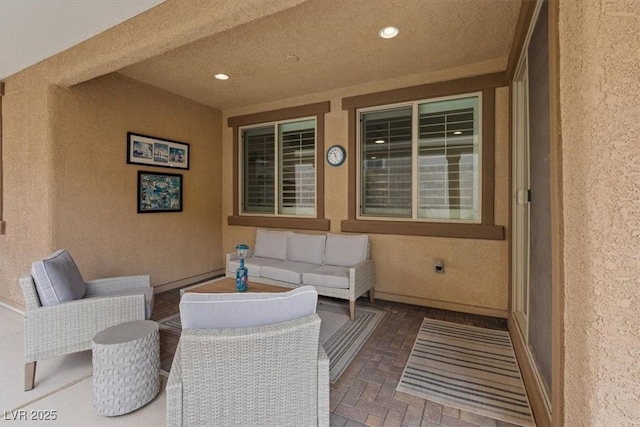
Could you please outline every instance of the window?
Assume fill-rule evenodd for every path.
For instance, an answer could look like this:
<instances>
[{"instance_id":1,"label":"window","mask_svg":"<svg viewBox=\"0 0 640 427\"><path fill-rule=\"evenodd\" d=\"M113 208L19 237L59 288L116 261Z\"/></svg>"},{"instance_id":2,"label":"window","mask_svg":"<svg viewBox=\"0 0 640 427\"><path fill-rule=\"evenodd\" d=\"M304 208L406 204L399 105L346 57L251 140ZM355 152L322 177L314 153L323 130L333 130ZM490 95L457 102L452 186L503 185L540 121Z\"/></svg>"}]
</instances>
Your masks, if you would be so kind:
<instances>
[{"instance_id":1,"label":"window","mask_svg":"<svg viewBox=\"0 0 640 427\"><path fill-rule=\"evenodd\" d=\"M509 85L504 72L349 97L342 100L342 108L348 112L348 148L354 155L347 159L349 169L348 180L349 191L348 218L341 222L341 231L346 232L501 240L505 237L504 226L494 224L496 88Z\"/></svg>"},{"instance_id":2,"label":"window","mask_svg":"<svg viewBox=\"0 0 640 427\"><path fill-rule=\"evenodd\" d=\"M236 225L329 231L329 221L324 218L324 114L329 111L329 101L315 104L229 118L227 123L234 130L234 188L233 215L228 218L229 225Z\"/></svg>"},{"instance_id":3,"label":"window","mask_svg":"<svg viewBox=\"0 0 640 427\"><path fill-rule=\"evenodd\" d=\"M417 102L399 106L359 110L361 124L359 141L360 167L359 173L360 187L360 218L377 218L384 217L411 220L480 222L480 174L481 120L480 116L481 94L477 93L467 96Z\"/></svg>"},{"instance_id":4,"label":"window","mask_svg":"<svg viewBox=\"0 0 640 427\"><path fill-rule=\"evenodd\" d=\"M315 118L302 120L288 121L255 127L241 128L242 154L242 173L243 181L241 214L248 214L302 216L315 216L316 174L316 127Z\"/></svg>"}]
</instances>

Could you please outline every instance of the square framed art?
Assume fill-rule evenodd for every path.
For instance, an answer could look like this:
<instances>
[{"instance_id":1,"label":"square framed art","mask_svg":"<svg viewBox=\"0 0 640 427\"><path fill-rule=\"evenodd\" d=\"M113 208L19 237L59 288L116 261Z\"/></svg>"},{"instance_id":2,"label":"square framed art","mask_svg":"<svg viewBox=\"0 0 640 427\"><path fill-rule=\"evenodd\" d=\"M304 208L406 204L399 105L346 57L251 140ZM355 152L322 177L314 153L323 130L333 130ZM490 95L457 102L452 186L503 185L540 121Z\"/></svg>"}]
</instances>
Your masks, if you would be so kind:
<instances>
[{"instance_id":1,"label":"square framed art","mask_svg":"<svg viewBox=\"0 0 640 427\"><path fill-rule=\"evenodd\" d=\"M165 212L182 212L182 174L163 173L144 171L138 171L138 205L137 212L142 213Z\"/></svg>"}]
</instances>

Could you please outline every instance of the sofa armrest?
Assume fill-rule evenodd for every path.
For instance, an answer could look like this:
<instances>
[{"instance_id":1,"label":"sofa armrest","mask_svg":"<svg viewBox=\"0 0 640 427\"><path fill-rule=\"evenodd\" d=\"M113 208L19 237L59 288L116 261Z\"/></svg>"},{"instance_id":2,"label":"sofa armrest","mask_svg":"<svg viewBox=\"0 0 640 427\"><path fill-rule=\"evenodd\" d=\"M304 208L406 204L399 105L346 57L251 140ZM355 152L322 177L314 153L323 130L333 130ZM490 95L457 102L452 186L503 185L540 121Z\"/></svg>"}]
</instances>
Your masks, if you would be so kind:
<instances>
[{"instance_id":1,"label":"sofa armrest","mask_svg":"<svg viewBox=\"0 0 640 427\"><path fill-rule=\"evenodd\" d=\"M179 345L177 346L166 387L166 424L168 427L179 426L183 426L183 394L182 371L181 350Z\"/></svg>"},{"instance_id":2,"label":"sofa armrest","mask_svg":"<svg viewBox=\"0 0 640 427\"><path fill-rule=\"evenodd\" d=\"M330 400L329 367L329 359L322 345L320 343L318 351L318 426L321 427L330 425Z\"/></svg>"},{"instance_id":3,"label":"sofa armrest","mask_svg":"<svg viewBox=\"0 0 640 427\"><path fill-rule=\"evenodd\" d=\"M354 301L362 295L375 287L375 265L373 260L369 259L360 263L353 267L349 268L349 278L350 284L349 288L350 296L350 300Z\"/></svg>"},{"instance_id":4,"label":"sofa armrest","mask_svg":"<svg viewBox=\"0 0 640 427\"><path fill-rule=\"evenodd\" d=\"M90 298L108 294L108 295L112 295L116 292L121 291L130 291L138 288L145 289L150 287L150 277L147 275L139 275L135 276L124 276L98 279L86 281L86 289L85 298Z\"/></svg>"}]
</instances>

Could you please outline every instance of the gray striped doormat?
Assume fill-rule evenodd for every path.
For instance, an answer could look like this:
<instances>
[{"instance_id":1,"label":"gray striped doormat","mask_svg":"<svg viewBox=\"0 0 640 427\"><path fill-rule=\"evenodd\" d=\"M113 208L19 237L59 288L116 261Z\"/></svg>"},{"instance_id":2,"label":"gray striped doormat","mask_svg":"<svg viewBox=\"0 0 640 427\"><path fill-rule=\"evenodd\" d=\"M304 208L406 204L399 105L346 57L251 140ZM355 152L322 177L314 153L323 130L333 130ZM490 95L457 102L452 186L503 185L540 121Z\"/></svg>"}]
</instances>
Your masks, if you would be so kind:
<instances>
[{"instance_id":1,"label":"gray striped doormat","mask_svg":"<svg viewBox=\"0 0 640 427\"><path fill-rule=\"evenodd\" d=\"M431 401L522 426L535 426L508 331L481 328L425 318L420 330L399 384L396 390L418 396Z\"/></svg>"},{"instance_id":2,"label":"gray striped doormat","mask_svg":"<svg viewBox=\"0 0 640 427\"><path fill-rule=\"evenodd\" d=\"M386 314L384 311L371 307L357 306L354 321L349 320L348 311L348 304L331 302L324 299L318 299L317 311L322 320L321 329L321 342L330 360L330 383L335 383L351 363L357 354L374 332L379 324ZM326 340L322 329L326 325L330 335ZM331 328L330 323L340 320L342 324L338 329L337 324Z\"/></svg>"}]
</instances>

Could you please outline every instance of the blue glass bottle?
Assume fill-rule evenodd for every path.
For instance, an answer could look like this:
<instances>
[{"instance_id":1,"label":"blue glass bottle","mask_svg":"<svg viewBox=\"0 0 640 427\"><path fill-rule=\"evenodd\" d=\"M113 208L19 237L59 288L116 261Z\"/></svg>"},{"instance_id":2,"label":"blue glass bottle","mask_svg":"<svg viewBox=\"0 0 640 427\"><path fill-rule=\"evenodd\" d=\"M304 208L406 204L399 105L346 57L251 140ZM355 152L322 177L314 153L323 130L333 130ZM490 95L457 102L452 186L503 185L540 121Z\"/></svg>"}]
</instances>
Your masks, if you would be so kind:
<instances>
[{"instance_id":1,"label":"blue glass bottle","mask_svg":"<svg viewBox=\"0 0 640 427\"><path fill-rule=\"evenodd\" d=\"M236 271L236 292L244 292L248 290L248 270L244 263L245 259L249 246L245 244L240 244L236 246L237 253L240 259L240 265Z\"/></svg>"}]
</instances>

